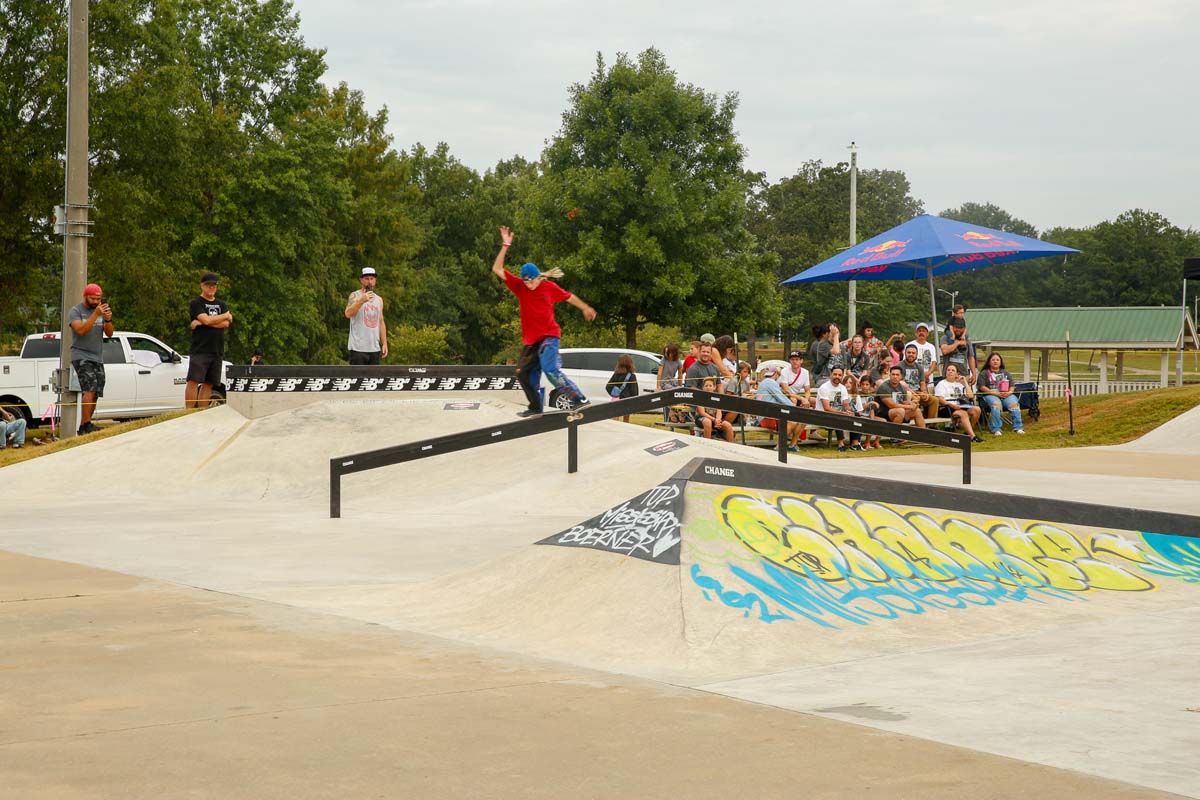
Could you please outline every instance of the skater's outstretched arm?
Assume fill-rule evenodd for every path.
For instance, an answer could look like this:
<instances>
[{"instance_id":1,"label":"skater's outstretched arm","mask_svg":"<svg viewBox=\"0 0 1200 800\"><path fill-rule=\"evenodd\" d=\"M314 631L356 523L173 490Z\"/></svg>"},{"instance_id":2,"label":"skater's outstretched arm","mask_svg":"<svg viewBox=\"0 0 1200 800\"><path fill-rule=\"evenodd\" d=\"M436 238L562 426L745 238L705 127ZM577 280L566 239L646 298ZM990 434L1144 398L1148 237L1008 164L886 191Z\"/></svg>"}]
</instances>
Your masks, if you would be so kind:
<instances>
[{"instance_id":1,"label":"skater's outstretched arm","mask_svg":"<svg viewBox=\"0 0 1200 800\"><path fill-rule=\"evenodd\" d=\"M572 305L580 309L585 319L590 322L596 318L596 311L590 306L575 295L573 294L566 300Z\"/></svg>"},{"instance_id":2,"label":"skater's outstretched arm","mask_svg":"<svg viewBox=\"0 0 1200 800\"><path fill-rule=\"evenodd\" d=\"M507 250L512 245L513 239L513 235L507 226L501 226L499 230L502 242L501 247L495 260L492 267L492 273L503 280L506 272L504 266Z\"/></svg>"}]
</instances>

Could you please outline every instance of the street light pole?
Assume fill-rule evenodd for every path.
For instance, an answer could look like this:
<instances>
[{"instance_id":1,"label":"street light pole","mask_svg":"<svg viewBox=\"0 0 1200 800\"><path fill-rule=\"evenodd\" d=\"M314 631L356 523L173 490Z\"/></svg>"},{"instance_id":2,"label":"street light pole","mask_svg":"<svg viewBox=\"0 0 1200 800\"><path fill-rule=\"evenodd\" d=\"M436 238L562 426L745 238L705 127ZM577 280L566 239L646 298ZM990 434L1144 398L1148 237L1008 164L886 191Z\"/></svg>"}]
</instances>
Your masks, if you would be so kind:
<instances>
[{"instance_id":1,"label":"street light pole","mask_svg":"<svg viewBox=\"0 0 1200 800\"><path fill-rule=\"evenodd\" d=\"M951 312L950 316L953 316L953 308L956 303L956 298L959 291L951 291L940 288L936 290L951 297Z\"/></svg>"},{"instance_id":2,"label":"street light pole","mask_svg":"<svg viewBox=\"0 0 1200 800\"><path fill-rule=\"evenodd\" d=\"M89 227L88 181L89 83L88 0L71 0L69 14L67 95L67 122L64 206L58 219L64 240L64 264L62 298L60 309L61 325L60 356L61 411L60 436L71 437L76 436L79 419L78 393L70 390L70 346L73 336L68 319L69 309L81 301L86 283Z\"/></svg>"},{"instance_id":3,"label":"street light pole","mask_svg":"<svg viewBox=\"0 0 1200 800\"><path fill-rule=\"evenodd\" d=\"M849 247L854 247L857 243L856 223L857 209L857 146L853 140L849 147L851 152L850 175L850 214ZM847 334L852 337L857 330L856 313L856 281L850 280L848 284L848 327Z\"/></svg>"}]
</instances>

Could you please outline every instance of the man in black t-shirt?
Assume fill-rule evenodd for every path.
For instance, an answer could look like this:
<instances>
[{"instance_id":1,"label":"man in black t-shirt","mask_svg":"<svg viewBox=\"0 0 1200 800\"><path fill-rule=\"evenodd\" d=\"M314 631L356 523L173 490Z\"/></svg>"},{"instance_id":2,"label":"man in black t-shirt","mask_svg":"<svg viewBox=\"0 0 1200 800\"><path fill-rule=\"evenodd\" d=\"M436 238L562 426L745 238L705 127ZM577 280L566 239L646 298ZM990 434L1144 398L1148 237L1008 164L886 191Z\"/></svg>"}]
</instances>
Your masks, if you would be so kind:
<instances>
[{"instance_id":1,"label":"man in black t-shirt","mask_svg":"<svg viewBox=\"0 0 1200 800\"><path fill-rule=\"evenodd\" d=\"M213 386L221 383L224 340L224 331L231 326L233 317L224 301L216 298L219 277L210 271L201 278L201 294L190 302L189 307L191 334L185 403L186 408L198 408L207 405Z\"/></svg>"}]
</instances>

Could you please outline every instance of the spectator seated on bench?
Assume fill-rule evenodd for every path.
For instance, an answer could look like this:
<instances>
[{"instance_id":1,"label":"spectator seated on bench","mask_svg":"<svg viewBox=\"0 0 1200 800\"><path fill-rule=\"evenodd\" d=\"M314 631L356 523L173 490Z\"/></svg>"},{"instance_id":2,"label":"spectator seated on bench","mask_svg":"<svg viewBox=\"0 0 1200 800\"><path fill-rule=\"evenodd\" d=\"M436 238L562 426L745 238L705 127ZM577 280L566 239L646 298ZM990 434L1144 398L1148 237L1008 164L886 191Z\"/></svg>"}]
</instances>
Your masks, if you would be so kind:
<instances>
[{"instance_id":1,"label":"spectator seated on bench","mask_svg":"<svg viewBox=\"0 0 1200 800\"><path fill-rule=\"evenodd\" d=\"M1002 420L1001 411L1008 411L1011 419L1014 433L1025 434L1018 396L1012 391L1013 383L1011 374L1005 369L1003 358L999 353L993 352L987 359L984 368L980 369L977 388L977 395L981 403L989 411L989 431L995 436L1001 436Z\"/></svg>"},{"instance_id":2,"label":"spectator seated on bench","mask_svg":"<svg viewBox=\"0 0 1200 800\"><path fill-rule=\"evenodd\" d=\"M757 400L791 406L796 405L783 391L777 380L779 369L771 364L762 369L755 396ZM788 440L788 449L793 452L799 452L798 443L805 435L805 425L801 423L788 421L786 435ZM781 436L786 434L778 431L778 419L771 417L763 417L758 421L761 427L774 431Z\"/></svg>"},{"instance_id":3,"label":"spectator seated on bench","mask_svg":"<svg viewBox=\"0 0 1200 800\"><path fill-rule=\"evenodd\" d=\"M900 424L909 423L922 428L926 427L924 416L912 389L902 379L903 371L900 366L892 366L888 380L880 381L875 390L875 397L888 421Z\"/></svg>"},{"instance_id":4,"label":"spectator seated on bench","mask_svg":"<svg viewBox=\"0 0 1200 800\"><path fill-rule=\"evenodd\" d=\"M734 441L734 432L732 423L725 419L725 411L721 409L714 409L696 406L695 410L696 418L696 430L705 438L712 439L715 432L720 432L729 443ZM716 379L712 378L704 378L700 387L702 391L715 393L717 388Z\"/></svg>"},{"instance_id":5,"label":"spectator seated on bench","mask_svg":"<svg viewBox=\"0 0 1200 800\"><path fill-rule=\"evenodd\" d=\"M819 387L816 394L817 410L833 414L853 416L849 391L843 383L845 372L842 366L833 366L829 372L829 380ZM838 452L846 452L846 431L834 428L837 441ZM851 449L860 451L864 449L859 443L859 434L852 431L849 435Z\"/></svg>"},{"instance_id":6,"label":"spectator seated on bench","mask_svg":"<svg viewBox=\"0 0 1200 800\"><path fill-rule=\"evenodd\" d=\"M939 416L953 418L973 442L980 443L984 440L977 435L975 427L978 423L981 415L981 409L974 403L975 393L966 375L960 374L957 364L952 362L946 365L946 376L935 386L935 394L939 401Z\"/></svg>"}]
</instances>

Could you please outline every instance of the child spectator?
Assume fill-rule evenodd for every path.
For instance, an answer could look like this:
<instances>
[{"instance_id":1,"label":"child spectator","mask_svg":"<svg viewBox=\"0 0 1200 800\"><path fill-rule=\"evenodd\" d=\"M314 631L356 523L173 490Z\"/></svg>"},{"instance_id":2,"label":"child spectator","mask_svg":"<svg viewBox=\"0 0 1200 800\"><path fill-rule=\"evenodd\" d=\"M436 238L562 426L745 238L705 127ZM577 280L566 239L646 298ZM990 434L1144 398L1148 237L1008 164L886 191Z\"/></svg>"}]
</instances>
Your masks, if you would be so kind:
<instances>
[{"instance_id":1,"label":"child spectator","mask_svg":"<svg viewBox=\"0 0 1200 800\"><path fill-rule=\"evenodd\" d=\"M606 388L612 400L619 400L637 397L639 390L632 358L629 354L621 354L618 358L615 370L608 380ZM628 423L630 419L629 415L622 416L622 421Z\"/></svg>"},{"instance_id":2,"label":"child spectator","mask_svg":"<svg viewBox=\"0 0 1200 800\"><path fill-rule=\"evenodd\" d=\"M864 375L858 380L859 388L856 410L859 415L868 418L886 420L886 416L882 413L882 409L878 400L874 395L876 383L870 376ZM882 449L879 436L867 436L864 445L864 449Z\"/></svg>"},{"instance_id":3,"label":"child spectator","mask_svg":"<svg viewBox=\"0 0 1200 800\"><path fill-rule=\"evenodd\" d=\"M690 343L688 356L683 360L682 371L686 372L691 365L698 359L702 342L697 340Z\"/></svg>"},{"instance_id":4,"label":"child spectator","mask_svg":"<svg viewBox=\"0 0 1200 800\"><path fill-rule=\"evenodd\" d=\"M713 438L714 431L721 431L727 442L734 442L734 431L731 422L724 418L724 412L719 409L714 409L696 406L696 424L704 438ZM712 377L705 377L701 384L702 391L716 393L716 379Z\"/></svg>"},{"instance_id":5,"label":"child spectator","mask_svg":"<svg viewBox=\"0 0 1200 800\"><path fill-rule=\"evenodd\" d=\"M903 352L906 339L904 333L895 333L886 341L886 350L891 356L891 361L892 365L899 365L903 358ZM889 372L885 372L883 376L883 380L887 380Z\"/></svg>"},{"instance_id":6,"label":"child spectator","mask_svg":"<svg viewBox=\"0 0 1200 800\"><path fill-rule=\"evenodd\" d=\"M723 389L723 393L743 397L753 397L753 391L750 380L751 369L749 363L742 361L737 364L736 375L726 380ZM732 424L736 424L740 417L738 412L726 411L723 417Z\"/></svg>"},{"instance_id":7,"label":"child spectator","mask_svg":"<svg viewBox=\"0 0 1200 800\"><path fill-rule=\"evenodd\" d=\"M873 365L878 365L880 356L886 348L884 342L877 338L874 334L874 327L870 322L864 321L860 332L864 342L864 348L873 362Z\"/></svg>"}]
</instances>

